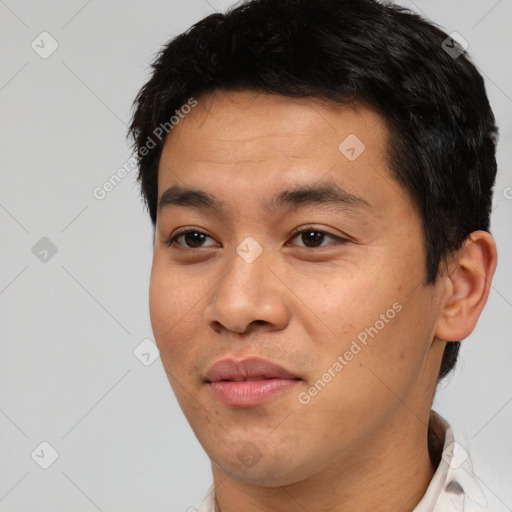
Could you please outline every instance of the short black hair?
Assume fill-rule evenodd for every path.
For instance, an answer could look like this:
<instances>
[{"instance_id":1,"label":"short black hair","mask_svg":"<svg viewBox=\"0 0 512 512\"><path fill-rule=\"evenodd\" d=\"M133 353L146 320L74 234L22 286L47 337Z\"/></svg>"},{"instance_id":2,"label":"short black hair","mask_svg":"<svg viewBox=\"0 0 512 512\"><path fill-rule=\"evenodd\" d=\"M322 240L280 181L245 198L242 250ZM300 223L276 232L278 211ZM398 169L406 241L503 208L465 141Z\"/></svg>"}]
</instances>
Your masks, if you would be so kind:
<instances>
[{"instance_id":1,"label":"short black hair","mask_svg":"<svg viewBox=\"0 0 512 512\"><path fill-rule=\"evenodd\" d=\"M470 233L477 230L489 231L493 189L497 170L495 155L498 131L482 77L462 46L435 24L402 7L373 0L251 0L234 6L225 13L215 13L203 19L164 45L155 57L150 78L137 95L128 136L132 137L139 167L138 179L152 222L156 226L158 192L157 188L158 166L165 138L160 135L171 131L170 118L193 98L216 91L250 90L293 97L316 97L342 104L360 102L374 108L384 120L389 132L387 156L392 175L409 193L421 217L426 258L426 278L423 286L435 284L442 264L452 252L460 248ZM461 341L451 341L446 344L438 379L444 378L455 366Z\"/></svg>"}]
</instances>

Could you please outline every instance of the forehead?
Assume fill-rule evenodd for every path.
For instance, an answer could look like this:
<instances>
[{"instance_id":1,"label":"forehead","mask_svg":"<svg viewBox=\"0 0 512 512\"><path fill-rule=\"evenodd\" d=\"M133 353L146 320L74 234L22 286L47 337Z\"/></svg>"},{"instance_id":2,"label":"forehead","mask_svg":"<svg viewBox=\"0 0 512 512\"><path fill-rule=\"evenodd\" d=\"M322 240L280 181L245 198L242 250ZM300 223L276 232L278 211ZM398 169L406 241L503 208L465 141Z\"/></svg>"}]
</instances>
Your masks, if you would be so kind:
<instances>
[{"instance_id":1,"label":"forehead","mask_svg":"<svg viewBox=\"0 0 512 512\"><path fill-rule=\"evenodd\" d=\"M341 142L352 130L357 132L366 145L375 146L385 142L387 131L383 118L370 108L355 102L343 105L316 98L293 98L280 95L249 91L216 91L199 97L197 105L169 134L164 149L175 149L179 144L180 156L207 157L211 154L218 157L224 151L225 162L237 162L240 154L248 158L261 156L261 148L289 157L312 158L316 156L314 149L325 150L329 144L337 157L338 145L332 142Z\"/></svg>"},{"instance_id":2,"label":"forehead","mask_svg":"<svg viewBox=\"0 0 512 512\"><path fill-rule=\"evenodd\" d=\"M218 91L197 98L197 105L170 132L165 143L159 165L158 182L159 199L171 185L206 190L219 197L229 192L243 194L266 195L299 183L311 185L322 180L335 182L348 192L361 197L371 204L377 205L391 199L385 195L399 195L402 201L409 202L408 194L390 175L386 155L388 132L385 122L379 114L370 108L358 103L342 105L313 98L294 98L251 91Z\"/></svg>"}]
</instances>

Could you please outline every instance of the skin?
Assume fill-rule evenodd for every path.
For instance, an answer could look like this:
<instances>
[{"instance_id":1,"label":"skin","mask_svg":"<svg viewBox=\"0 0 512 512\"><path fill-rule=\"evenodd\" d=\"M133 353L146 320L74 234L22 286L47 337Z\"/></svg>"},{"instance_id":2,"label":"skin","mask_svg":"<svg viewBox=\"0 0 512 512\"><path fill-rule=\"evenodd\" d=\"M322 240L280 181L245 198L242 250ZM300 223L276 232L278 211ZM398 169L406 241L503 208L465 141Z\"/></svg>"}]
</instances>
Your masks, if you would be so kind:
<instances>
[{"instance_id":1,"label":"skin","mask_svg":"<svg viewBox=\"0 0 512 512\"><path fill-rule=\"evenodd\" d=\"M211 460L217 499L221 512L242 511L410 511L420 501L434 473L427 449L427 426L445 343L469 336L486 301L497 260L494 241L488 233L476 231L448 263L435 286L423 286L426 274L420 218L406 191L391 176L385 155L388 131L380 115L364 105L335 105L312 98L296 99L247 91L221 92L198 98L198 104L170 133L163 149L158 174L158 194L175 185L200 189L225 202L224 214L187 206L167 206L158 211L150 289L150 315L154 334L168 378L187 420ZM275 362L301 378L292 389L256 407L229 407L216 402L202 376L213 363L227 357L258 356ZM274 194L297 185L333 182L370 203L372 210L344 208L336 211L317 205L284 209L270 214L261 205ZM347 351L363 330L374 325L397 302L402 308L306 405L297 400ZM365 150L352 162L337 147L351 133L365 144ZM264 251L250 264L235 250L250 235ZM181 237L170 247L166 243L181 227L206 233L205 239ZM311 226L328 234L318 242L292 230ZM329 235L349 240L344 244Z\"/></svg>"}]
</instances>

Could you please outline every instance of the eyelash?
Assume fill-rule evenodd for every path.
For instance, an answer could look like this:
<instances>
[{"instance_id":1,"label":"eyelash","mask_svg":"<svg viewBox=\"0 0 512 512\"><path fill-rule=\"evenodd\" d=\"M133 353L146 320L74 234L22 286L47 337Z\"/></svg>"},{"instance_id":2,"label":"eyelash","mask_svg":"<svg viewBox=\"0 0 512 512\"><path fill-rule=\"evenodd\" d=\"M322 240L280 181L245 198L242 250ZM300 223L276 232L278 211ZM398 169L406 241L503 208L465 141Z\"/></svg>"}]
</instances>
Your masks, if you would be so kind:
<instances>
[{"instance_id":1,"label":"eyelash","mask_svg":"<svg viewBox=\"0 0 512 512\"><path fill-rule=\"evenodd\" d=\"M335 245L342 245L350 242L349 239L340 237L323 230L321 230L313 226L307 226L298 228L292 232L291 240L299 235L306 232L312 232L319 233L335 239ZM196 233L204 235L211 238L207 233L197 229L186 229L177 233L164 242L166 246L173 248L177 239L182 236L191 233ZM191 248L183 247L178 244L179 250L194 251L201 249L202 248ZM304 249L308 249L315 250L322 249L327 246L313 247L305 247L298 246ZM332 245L331 243L326 245Z\"/></svg>"}]
</instances>

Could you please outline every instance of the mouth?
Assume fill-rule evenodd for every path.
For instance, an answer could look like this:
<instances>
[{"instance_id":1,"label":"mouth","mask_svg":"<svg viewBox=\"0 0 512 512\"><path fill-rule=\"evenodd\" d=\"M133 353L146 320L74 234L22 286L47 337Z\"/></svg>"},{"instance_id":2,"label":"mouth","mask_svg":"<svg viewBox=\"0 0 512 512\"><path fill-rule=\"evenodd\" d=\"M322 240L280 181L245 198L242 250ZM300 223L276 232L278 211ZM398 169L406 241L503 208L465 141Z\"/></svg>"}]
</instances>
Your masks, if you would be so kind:
<instances>
[{"instance_id":1,"label":"mouth","mask_svg":"<svg viewBox=\"0 0 512 512\"><path fill-rule=\"evenodd\" d=\"M266 360L258 358L247 358L242 360L226 359L217 362L205 373L204 380L214 398L222 404L234 407L253 407L264 403L285 393L295 386L302 380L299 376L294 374L280 366Z\"/></svg>"},{"instance_id":2,"label":"mouth","mask_svg":"<svg viewBox=\"0 0 512 512\"><path fill-rule=\"evenodd\" d=\"M250 381L267 380L274 377L271 377L256 376L254 377L239 378L227 379L222 379L222 381L229 382L243 382Z\"/></svg>"}]
</instances>

